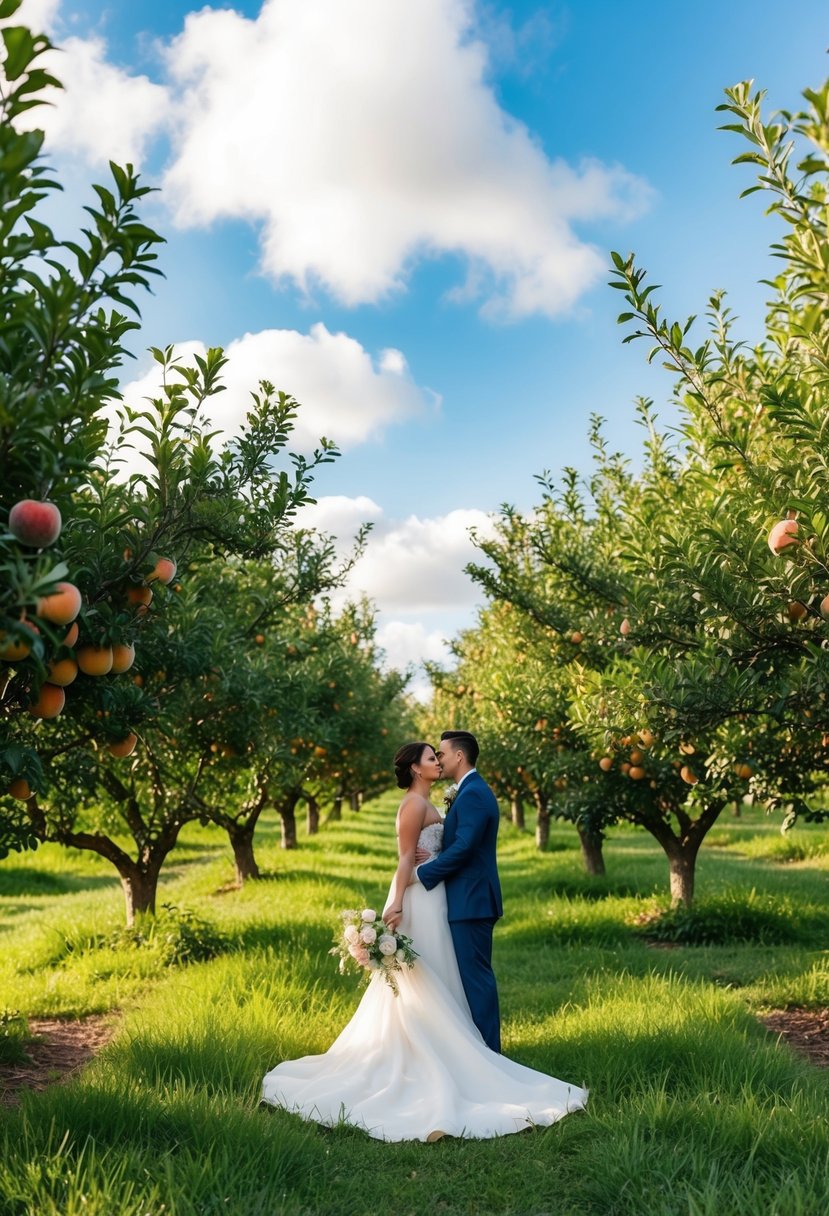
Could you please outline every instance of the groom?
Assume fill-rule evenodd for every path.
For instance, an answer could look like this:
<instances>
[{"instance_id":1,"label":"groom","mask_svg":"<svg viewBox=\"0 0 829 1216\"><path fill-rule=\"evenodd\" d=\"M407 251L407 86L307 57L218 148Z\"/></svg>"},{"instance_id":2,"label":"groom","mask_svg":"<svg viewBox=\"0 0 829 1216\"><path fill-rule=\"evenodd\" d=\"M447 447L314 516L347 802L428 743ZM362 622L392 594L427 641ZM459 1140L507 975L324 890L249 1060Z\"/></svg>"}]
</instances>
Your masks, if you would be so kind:
<instances>
[{"instance_id":1,"label":"groom","mask_svg":"<svg viewBox=\"0 0 829 1216\"><path fill-rule=\"evenodd\" d=\"M443 880L445 886L450 928L462 982L473 1019L487 1045L495 1052L500 1052L500 1024L497 987L491 964L493 931L496 920L503 915L500 886L496 863L496 841L500 814L494 794L475 767L480 749L473 734L462 731L444 731L437 754L444 775L457 784L457 791L444 823L443 849L435 859L416 866L415 875L426 889L430 890Z\"/></svg>"}]
</instances>

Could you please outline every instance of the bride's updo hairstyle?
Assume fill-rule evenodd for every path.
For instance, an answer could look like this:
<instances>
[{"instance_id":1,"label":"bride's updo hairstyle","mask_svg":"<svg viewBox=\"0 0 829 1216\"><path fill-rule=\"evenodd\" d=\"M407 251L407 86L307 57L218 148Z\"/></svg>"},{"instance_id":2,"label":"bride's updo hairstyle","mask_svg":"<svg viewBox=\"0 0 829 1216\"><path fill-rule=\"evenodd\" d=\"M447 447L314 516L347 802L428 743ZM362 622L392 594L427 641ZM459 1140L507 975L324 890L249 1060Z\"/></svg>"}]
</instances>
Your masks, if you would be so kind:
<instances>
[{"instance_id":1,"label":"bride's updo hairstyle","mask_svg":"<svg viewBox=\"0 0 829 1216\"><path fill-rule=\"evenodd\" d=\"M394 757L395 774L398 787L402 789L408 789L414 781L414 775L412 771L412 766L420 761L424 751L432 745L426 742L412 742L403 745L396 753Z\"/></svg>"}]
</instances>

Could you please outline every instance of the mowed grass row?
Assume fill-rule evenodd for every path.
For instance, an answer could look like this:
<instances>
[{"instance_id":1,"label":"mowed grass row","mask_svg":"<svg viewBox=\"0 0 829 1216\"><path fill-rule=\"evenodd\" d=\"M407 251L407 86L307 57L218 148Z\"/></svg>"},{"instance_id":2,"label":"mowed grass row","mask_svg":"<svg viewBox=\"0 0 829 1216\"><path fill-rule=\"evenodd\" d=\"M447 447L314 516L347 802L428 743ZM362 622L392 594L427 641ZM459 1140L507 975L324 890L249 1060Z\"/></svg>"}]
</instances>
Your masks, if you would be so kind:
<instances>
[{"instance_id":1,"label":"mowed grass row","mask_svg":"<svg viewBox=\"0 0 829 1216\"><path fill-rule=\"evenodd\" d=\"M828 832L808 825L781 839L776 824L753 812L719 823L699 862L698 893L771 908L790 940L665 949L649 947L637 933L633 918L663 900L668 877L662 855L642 833L616 831L606 845L608 875L600 881L584 876L574 831L557 825L547 855L537 855L530 836L503 825L499 851L507 912L496 933L495 963L501 991L505 1051L516 1060L591 1088L589 1109L551 1128L491 1141L388 1145L346 1128L326 1130L257 1106L261 1075L280 1058L323 1051L350 1017L362 990L353 978L341 978L327 954L338 909L365 902L380 908L393 870L395 796L390 794L325 829L293 854L279 850L276 822L263 823L257 855L267 878L240 891L221 891L232 875L230 853L219 834L190 827L162 883L161 900L192 909L225 932L230 949L208 962L163 969L153 949L100 948L95 939L123 921L122 896L109 867L93 858L51 847L0 863L0 1004L33 1016L120 1012L114 1041L77 1081L26 1097L21 1109L0 1116L0 1213L76 1216L311 1213L443 1213L812 1216L829 1210L829 1087L825 1076L764 1030L756 1014L772 1006L829 1004Z\"/></svg>"}]
</instances>

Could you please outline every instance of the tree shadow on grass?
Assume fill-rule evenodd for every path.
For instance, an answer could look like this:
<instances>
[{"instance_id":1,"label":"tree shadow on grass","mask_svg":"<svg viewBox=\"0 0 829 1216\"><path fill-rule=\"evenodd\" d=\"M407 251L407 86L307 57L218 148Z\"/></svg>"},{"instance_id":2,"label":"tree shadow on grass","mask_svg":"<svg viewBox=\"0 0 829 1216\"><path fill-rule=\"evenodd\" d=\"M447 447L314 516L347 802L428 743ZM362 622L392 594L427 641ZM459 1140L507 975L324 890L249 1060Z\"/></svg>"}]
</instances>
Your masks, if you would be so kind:
<instances>
[{"instance_id":1,"label":"tree shadow on grass","mask_svg":"<svg viewBox=\"0 0 829 1216\"><path fill-rule=\"evenodd\" d=\"M112 874L94 875L69 872L55 872L24 867L10 867L0 866L0 896L33 895L55 895L110 888L118 884L117 875L113 870Z\"/></svg>"}]
</instances>

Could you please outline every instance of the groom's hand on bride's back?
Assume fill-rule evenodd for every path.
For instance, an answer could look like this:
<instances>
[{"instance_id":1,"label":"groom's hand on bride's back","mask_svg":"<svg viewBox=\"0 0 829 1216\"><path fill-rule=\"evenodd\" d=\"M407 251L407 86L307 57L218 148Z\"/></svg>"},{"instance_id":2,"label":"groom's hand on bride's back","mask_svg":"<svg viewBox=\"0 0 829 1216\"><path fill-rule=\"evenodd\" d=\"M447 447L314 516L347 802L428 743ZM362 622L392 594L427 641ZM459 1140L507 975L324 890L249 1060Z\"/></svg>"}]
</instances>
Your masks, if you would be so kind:
<instances>
[{"instance_id":1,"label":"groom's hand on bride's back","mask_svg":"<svg viewBox=\"0 0 829 1216\"><path fill-rule=\"evenodd\" d=\"M402 917L402 910L393 908L389 906L383 910L381 919L392 932L396 931Z\"/></svg>"}]
</instances>

